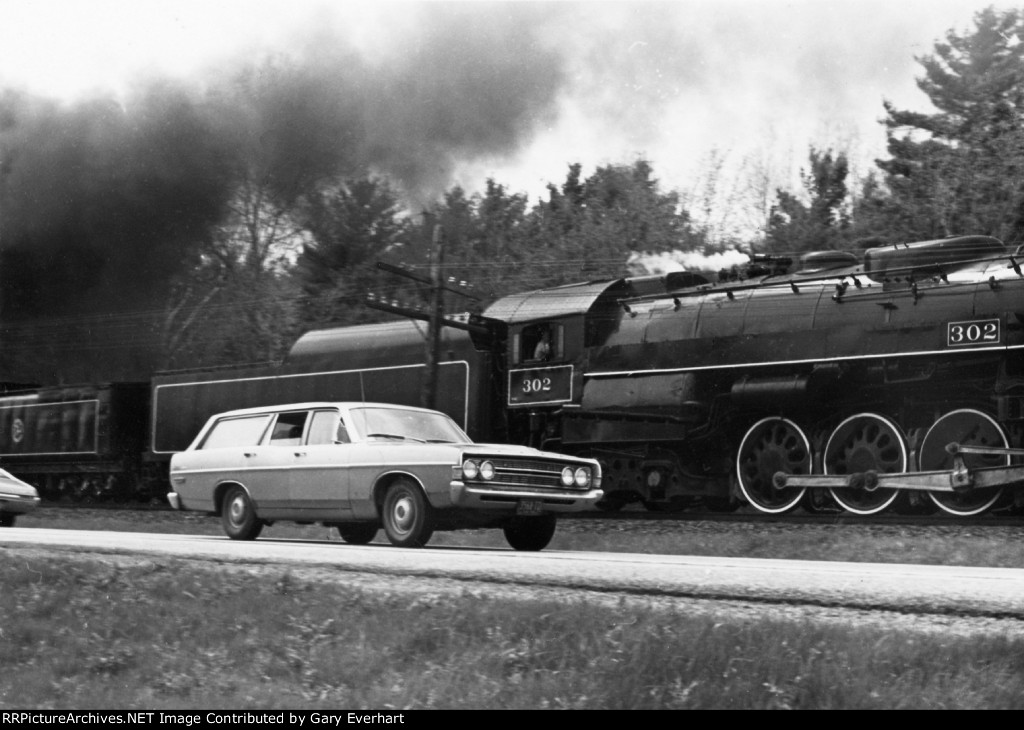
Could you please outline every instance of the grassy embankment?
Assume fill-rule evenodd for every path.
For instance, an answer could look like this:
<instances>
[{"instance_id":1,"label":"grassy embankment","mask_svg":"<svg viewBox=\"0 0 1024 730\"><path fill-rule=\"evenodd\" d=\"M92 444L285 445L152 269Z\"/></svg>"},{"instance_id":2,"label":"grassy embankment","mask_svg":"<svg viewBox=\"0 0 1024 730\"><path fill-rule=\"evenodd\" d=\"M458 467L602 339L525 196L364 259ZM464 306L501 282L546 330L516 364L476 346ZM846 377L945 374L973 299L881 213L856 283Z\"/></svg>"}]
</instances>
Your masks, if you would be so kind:
<instances>
[{"instance_id":1,"label":"grassy embankment","mask_svg":"<svg viewBox=\"0 0 1024 730\"><path fill-rule=\"evenodd\" d=\"M103 560L67 561L21 558L0 564L0 613L5 617L0 642L0 706L7 708L106 709L198 709L577 708L581 709L706 708L1024 708L1024 640L1001 637L948 638L786 621L724 621L663 611L548 600L509 601L482 593L392 594L300 579L284 568L271 580L229 567L211 568L165 558L124 567Z\"/></svg>"}]
</instances>

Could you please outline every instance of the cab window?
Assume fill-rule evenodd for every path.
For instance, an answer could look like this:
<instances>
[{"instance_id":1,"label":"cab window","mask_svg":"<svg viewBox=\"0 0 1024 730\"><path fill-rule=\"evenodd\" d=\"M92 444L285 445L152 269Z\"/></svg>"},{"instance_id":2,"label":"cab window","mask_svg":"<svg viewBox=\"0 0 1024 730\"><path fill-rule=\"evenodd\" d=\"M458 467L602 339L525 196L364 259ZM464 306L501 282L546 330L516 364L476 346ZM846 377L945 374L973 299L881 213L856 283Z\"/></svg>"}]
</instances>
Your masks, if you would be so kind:
<instances>
[{"instance_id":1,"label":"cab window","mask_svg":"<svg viewBox=\"0 0 1024 730\"><path fill-rule=\"evenodd\" d=\"M301 444L305 424L309 415L308 411L302 411L279 414L272 430L269 441L270 445L283 446L292 446Z\"/></svg>"},{"instance_id":2,"label":"cab window","mask_svg":"<svg viewBox=\"0 0 1024 730\"><path fill-rule=\"evenodd\" d=\"M252 446L259 443L271 418L267 413L260 415L222 419L215 423L198 448L203 449L210 449L243 446Z\"/></svg>"},{"instance_id":3,"label":"cab window","mask_svg":"<svg viewBox=\"0 0 1024 730\"><path fill-rule=\"evenodd\" d=\"M550 323L542 323L525 326L518 338L517 362L526 363L541 363L549 360L562 359L562 326Z\"/></svg>"}]
</instances>

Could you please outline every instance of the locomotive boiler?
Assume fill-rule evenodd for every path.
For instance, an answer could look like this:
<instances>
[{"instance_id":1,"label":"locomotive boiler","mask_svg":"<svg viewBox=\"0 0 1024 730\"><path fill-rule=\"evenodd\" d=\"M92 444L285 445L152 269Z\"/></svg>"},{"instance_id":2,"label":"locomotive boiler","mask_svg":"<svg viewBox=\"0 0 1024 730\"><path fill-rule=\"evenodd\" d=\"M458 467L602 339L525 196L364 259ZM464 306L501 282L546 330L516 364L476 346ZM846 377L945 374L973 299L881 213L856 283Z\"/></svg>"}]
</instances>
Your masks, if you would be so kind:
<instances>
[{"instance_id":1,"label":"locomotive boiler","mask_svg":"<svg viewBox=\"0 0 1024 730\"><path fill-rule=\"evenodd\" d=\"M954 515L971 516L1004 504L1024 474L1015 464L1024 414L1024 278L1013 251L992 237L968 236L869 249L861 260L849 253L824 252L807 255L797 263L769 258L753 262L744 276L724 276L714 284L693 274L618 280L524 293L494 301L482 315L506 326L506 408L510 438L601 459L608 510L637 500L655 511L702 505L712 509L731 509L741 500L768 514L824 506L826 494L847 512L868 516L888 509L922 511L937 508ZM554 343L543 361L534 352L542 336Z\"/></svg>"}]
</instances>

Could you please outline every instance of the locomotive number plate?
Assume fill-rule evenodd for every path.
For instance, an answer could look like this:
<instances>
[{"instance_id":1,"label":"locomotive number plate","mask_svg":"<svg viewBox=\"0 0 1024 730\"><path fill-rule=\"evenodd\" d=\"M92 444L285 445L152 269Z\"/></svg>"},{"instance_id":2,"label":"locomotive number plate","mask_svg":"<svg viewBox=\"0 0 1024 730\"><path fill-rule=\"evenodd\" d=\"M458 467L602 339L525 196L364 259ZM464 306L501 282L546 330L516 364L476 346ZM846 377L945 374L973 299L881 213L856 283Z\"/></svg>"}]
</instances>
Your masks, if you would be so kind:
<instances>
[{"instance_id":1,"label":"locomotive number plate","mask_svg":"<svg viewBox=\"0 0 1024 730\"><path fill-rule=\"evenodd\" d=\"M534 368L509 371L508 406L550 404L568 402L572 400L572 382L573 366L561 366Z\"/></svg>"},{"instance_id":2,"label":"locomotive number plate","mask_svg":"<svg viewBox=\"0 0 1024 730\"><path fill-rule=\"evenodd\" d=\"M947 347L953 347L997 345L1002 343L1000 322L998 318L981 320L954 322L947 323Z\"/></svg>"}]
</instances>

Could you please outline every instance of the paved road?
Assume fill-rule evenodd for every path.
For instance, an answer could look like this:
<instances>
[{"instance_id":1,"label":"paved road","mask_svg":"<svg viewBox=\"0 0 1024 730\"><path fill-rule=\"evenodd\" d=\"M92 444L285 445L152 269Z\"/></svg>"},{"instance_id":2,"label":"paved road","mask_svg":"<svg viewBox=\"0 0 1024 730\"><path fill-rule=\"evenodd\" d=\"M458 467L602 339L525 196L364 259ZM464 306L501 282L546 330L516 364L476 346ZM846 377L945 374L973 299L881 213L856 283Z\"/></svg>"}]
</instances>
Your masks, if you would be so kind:
<instances>
[{"instance_id":1,"label":"paved road","mask_svg":"<svg viewBox=\"0 0 1024 730\"><path fill-rule=\"evenodd\" d=\"M323 541L262 539L248 543L214 536L10 528L0 530L0 557L25 548L58 552L162 556L251 565L314 568L345 572L577 590L622 595L744 601L760 603L877 609L902 612L995 617L1024 621L1024 569L1009 569L674 556L560 551L525 553L504 549L435 548L401 549L385 545L355 546Z\"/></svg>"}]
</instances>

